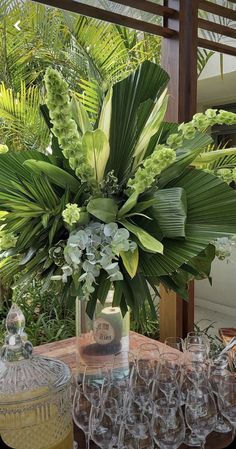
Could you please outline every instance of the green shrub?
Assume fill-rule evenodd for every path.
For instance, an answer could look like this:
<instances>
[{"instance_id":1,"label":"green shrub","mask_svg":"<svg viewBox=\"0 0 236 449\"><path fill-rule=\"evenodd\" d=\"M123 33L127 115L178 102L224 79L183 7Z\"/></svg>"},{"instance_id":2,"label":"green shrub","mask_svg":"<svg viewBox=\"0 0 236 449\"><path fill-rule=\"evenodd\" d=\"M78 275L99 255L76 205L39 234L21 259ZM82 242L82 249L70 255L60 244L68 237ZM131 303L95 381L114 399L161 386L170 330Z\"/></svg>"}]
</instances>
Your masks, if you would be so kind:
<instances>
[{"instance_id":1,"label":"green shrub","mask_svg":"<svg viewBox=\"0 0 236 449\"><path fill-rule=\"evenodd\" d=\"M19 287L14 290L12 299L22 310L25 316L26 322L25 330L29 339L34 346L55 341L66 339L75 335L75 307L67 308L61 298L60 289L56 288L43 292L42 285L39 281L35 280L26 288L24 287ZM0 328L0 343L4 342L5 328L5 319L9 309L9 305L5 301L0 312L1 325Z\"/></svg>"}]
</instances>

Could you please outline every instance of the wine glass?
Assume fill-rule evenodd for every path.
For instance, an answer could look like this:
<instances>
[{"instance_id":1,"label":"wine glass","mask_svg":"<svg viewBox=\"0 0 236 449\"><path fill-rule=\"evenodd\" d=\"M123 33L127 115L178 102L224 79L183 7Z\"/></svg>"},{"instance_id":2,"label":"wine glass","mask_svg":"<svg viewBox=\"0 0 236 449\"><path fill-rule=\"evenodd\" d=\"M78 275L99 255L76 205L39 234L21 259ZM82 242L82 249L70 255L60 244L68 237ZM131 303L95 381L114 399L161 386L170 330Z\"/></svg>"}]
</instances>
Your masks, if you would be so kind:
<instances>
[{"instance_id":1,"label":"wine glass","mask_svg":"<svg viewBox=\"0 0 236 449\"><path fill-rule=\"evenodd\" d=\"M219 358L213 361L213 365L211 367L210 382L213 392L215 396L217 409L217 421L216 425L214 429L217 432L224 433L229 433L232 429L231 425L221 412L220 408L219 389L220 384L227 376L231 375L227 368L228 368L228 356L224 355Z\"/></svg>"},{"instance_id":2,"label":"wine glass","mask_svg":"<svg viewBox=\"0 0 236 449\"><path fill-rule=\"evenodd\" d=\"M125 423L125 419L124 421L122 421L120 426L118 438L118 449L138 449L138 442L128 430L126 427Z\"/></svg>"},{"instance_id":3,"label":"wine glass","mask_svg":"<svg viewBox=\"0 0 236 449\"><path fill-rule=\"evenodd\" d=\"M110 381L108 372L105 365L86 365L84 369L83 380L83 390L86 397L96 408L100 405L101 397L105 395L105 390L107 390Z\"/></svg>"},{"instance_id":4,"label":"wine glass","mask_svg":"<svg viewBox=\"0 0 236 449\"><path fill-rule=\"evenodd\" d=\"M200 388L194 388L188 391L187 398L185 408L185 416L187 425L194 434L199 440L199 444L201 448L204 448L207 435L211 433L215 426L217 419L217 411L215 401L213 396L213 392L204 386Z\"/></svg>"},{"instance_id":5,"label":"wine glass","mask_svg":"<svg viewBox=\"0 0 236 449\"><path fill-rule=\"evenodd\" d=\"M145 343L140 345L138 352L137 359L137 368L138 374L142 380L146 383L147 386L151 386L150 385L153 379L156 375L157 369L160 353L157 345L152 343Z\"/></svg>"},{"instance_id":6,"label":"wine glass","mask_svg":"<svg viewBox=\"0 0 236 449\"><path fill-rule=\"evenodd\" d=\"M136 367L135 358L132 352L128 351L122 351L114 355L112 374L112 379L118 382L121 386L128 387L135 383L136 379Z\"/></svg>"},{"instance_id":7,"label":"wine glass","mask_svg":"<svg viewBox=\"0 0 236 449\"><path fill-rule=\"evenodd\" d=\"M207 361L208 357L208 352L207 348L205 344L192 344L190 345L189 345L188 349L185 353L185 360L187 360L198 363L202 363Z\"/></svg>"},{"instance_id":8,"label":"wine glass","mask_svg":"<svg viewBox=\"0 0 236 449\"><path fill-rule=\"evenodd\" d=\"M184 350L184 340L180 337L167 337L165 340L165 345L173 348L181 352L185 351Z\"/></svg>"},{"instance_id":9,"label":"wine glass","mask_svg":"<svg viewBox=\"0 0 236 449\"><path fill-rule=\"evenodd\" d=\"M173 370L169 369L169 367L164 363L162 363L159 367L158 371L157 380L157 385L159 389L163 392L166 398L167 402L171 402L172 397L178 392L178 386L176 372Z\"/></svg>"},{"instance_id":10,"label":"wine glass","mask_svg":"<svg viewBox=\"0 0 236 449\"><path fill-rule=\"evenodd\" d=\"M111 397L109 397L105 399L103 404L104 412L109 416L113 423L114 421L115 425L120 415L120 408L116 399Z\"/></svg>"},{"instance_id":11,"label":"wine glass","mask_svg":"<svg viewBox=\"0 0 236 449\"><path fill-rule=\"evenodd\" d=\"M136 385L138 386L134 386L131 391L131 396L133 400L133 402L137 404L141 410L146 408L150 400L150 393L148 387L145 385Z\"/></svg>"},{"instance_id":12,"label":"wine glass","mask_svg":"<svg viewBox=\"0 0 236 449\"><path fill-rule=\"evenodd\" d=\"M126 418L125 425L128 431L133 437L136 442L136 447L138 448L144 444L145 441L145 443L149 441L151 437L151 432L150 427L149 420L147 416L141 412L139 413L129 413ZM146 448L146 443L145 446Z\"/></svg>"},{"instance_id":13,"label":"wine glass","mask_svg":"<svg viewBox=\"0 0 236 449\"><path fill-rule=\"evenodd\" d=\"M208 356L210 352L210 342L208 338L204 333L190 332L189 332L185 340L185 350L188 350L190 346L195 345L204 345L207 355Z\"/></svg>"},{"instance_id":14,"label":"wine glass","mask_svg":"<svg viewBox=\"0 0 236 449\"><path fill-rule=\"evenodd\" d=\"M230 375L226 376L220 381L218 393L219 395L219 407L221 412L230 422L234 428L235 432L236 430L236 380L234 376L233 375Z\"/></svg>"},{"instance_id":15,"label":"wine glass","mask_svg":"<svg viewBox=\"0 0 236 449\"><path fill-rule=\"evenodd\" d=\"M73 418L76 425L81 429L82 429L85 435L86 445L86 449L89 449L89 443L90 437L89 439L90 427L90 420L91 404L85 395L84 396L82 385L78 385L74 395L72 412L73 414Z\"/></svg>"},{"instance_id":16,"label":"wine glass","mask_svg":"<svg viewBox=\"0 0 236 449\"><path fill-rule=\"evenodd\" d=\"M183 414L181 409L177 401L173 400L169 403L165 400L161 399L155 403L154 415L152 421L153 437L155 442L160 449L165 449L169 448L173 449L177 449L183 441L185 436L185 424Z\"/></svg>"},{"instance_id":17,"label":"wine glass","mask_svg":"<svg viewBox=\"0 0 236 449\"><path fill-rule=\"evenodd\" d=\"M158 368L158 374L159 374L161 370L167 368L173 376L177 381L177 383L180 379L182 371L182 359L180 354L172 352L165 352L160 355L160 364Z\"/></svg>"},{"instance_id":18,"label":"wine glass","mask_svg":"<svg viewBox=\"0 0 236 449\"><path fill-rule=\"evenodd\" d=\"M187 377L193 386L201 387L199 386L204 385L207 387L210 387L209 381L210 367L208 363L203 363L189 362L191 363L186 363L184 366L184 373L185 377Z\"/></svg>"},{"instance_id":19,"label":"wine glass","mask_svg":"<svg viewBox=\"0 0 236 449\"><path fill-rule=\"evenodd\" d=\"M93 407L91 411L90 420L90 428L91 438L95 443L97 445L102 449L110 449L117 444L118 440L118 436L114 432L114 426L109 416L105 414L101 407L97 408Z\"/></svg>"}]
</instances>

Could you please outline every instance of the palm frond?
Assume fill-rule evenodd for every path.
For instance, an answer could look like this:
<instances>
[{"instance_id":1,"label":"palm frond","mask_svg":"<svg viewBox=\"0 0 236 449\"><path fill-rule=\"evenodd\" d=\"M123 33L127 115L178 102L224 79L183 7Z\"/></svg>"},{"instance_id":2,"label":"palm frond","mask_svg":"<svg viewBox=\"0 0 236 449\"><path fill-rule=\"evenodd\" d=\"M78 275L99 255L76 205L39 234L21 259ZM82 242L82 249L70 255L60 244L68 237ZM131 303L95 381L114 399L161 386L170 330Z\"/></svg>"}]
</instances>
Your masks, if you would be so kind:
<instances>
[{"instance_id":1,"label":"palm frond","mask_svg":"<svg viewBox=\"0 0 236 449\"><path fill-rule=\"evenodd\" d=\"M146 61L131 75L118 83L113 88L111 125L110 130L110 154L109 161L106 168L107 172L114 169L115 175L122 181L130 170L133 159L135 147L149 117L155 105L157 100L163 92L169 80L167 73L161 67ZM135 102L133 100L135 94Z\"/></svg>"},{"instance_id":2,"label":"palm frond","mask_svg":"<svg viewBox=\"0 0 236 449\"><path fill-rule=\"evenodd\" d=\"M6 142L13 151L18 151L32 149L36 149L40 151L45 151L49 143L49 131L40 112L39 106L40 104L40 94L38 89L35 85L26 89L26 85L22 81L20 91L15 94L11 89L7 89L3 82L0 86L0 122L1 126L0 135L2 134L2 140Z\"/></svg>"},{"instance_id":3,"label":"palm frond","mask_svg":"<svg viewBox=\"0 0 236 449\"><path fill-rule=\"evenodd\" d=\"M199 170L189 168L183 175L169 183L167 187L180 187L184 189L186 193L188 209L185 229L186 239L170 239L164 238L162 242L164 246L164 255L156 254L152 256L142 252L140 259L145 275L150 276L165 276L177 270L185 263L201 253L212 242L217 238L222 236L233 235L236 233L236 193L215 176ZM217 198L217 203L214 199Z\"/></svg>"},{"instance_id":4,"label":"palm frond","mask_svg":"<svg viewBox=\"0 0 236 449\"><path fill-rule=\"evenodd\" d=\"M214 54L214 52L213 51L205 50L207 49L198 48L197 53L197 67L198 77L200 76L204 69L210 59Z\"/></svg>"}]
</instances>

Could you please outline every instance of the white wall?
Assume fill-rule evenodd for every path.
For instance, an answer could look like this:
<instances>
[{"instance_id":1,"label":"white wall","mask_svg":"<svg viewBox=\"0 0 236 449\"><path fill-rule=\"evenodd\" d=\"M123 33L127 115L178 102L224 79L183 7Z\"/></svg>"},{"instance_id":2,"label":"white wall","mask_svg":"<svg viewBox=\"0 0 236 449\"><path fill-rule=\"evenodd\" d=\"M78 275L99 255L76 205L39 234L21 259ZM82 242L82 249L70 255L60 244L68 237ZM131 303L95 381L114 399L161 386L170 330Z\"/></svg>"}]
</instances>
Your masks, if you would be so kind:
<instances>
[{"instance_id":1,"label":"white wall","mask_svg":"<svg viewBox=\"0 0 236 449\"><path fill-rule=\"evenodd\" d=\"M211 277L212 275L213 286L210 286L208 280L196 281L195 286L195 304L205 308L236 317L236 248L232 248L232 254L230 263L223 261L215 260L212 266ZM202 112L209 107L231 103L236 103L236 57L224 55L223 80L220 75L219 54L215 54L209 61L198 81L198 111Z\"/></svg>"},{"instance_id":2,"label":"white wall","mask_svg":"<svg viewBox=\"0 0 236 449\"><path fill-rule=\"evenodd\" d=\"M225 261L220 261L217 259L213 262L211 275L212 277L213 285L211 286L208 280L196 281L195 286L196 305L198 305L218 311L223 313L236 315L236 248L233 246L231 257L229 262Z\"/></svg>"},{"instance_id":3,"label":"white wall","mask_svg":"<svg viewBox=\"0 0 236 449\"><path fill-rule=\"evenodd\" d=\"M221 74L220 60L220 53L216 52L209 60L202 72L199 78L199 80L201 80L218 76ZM236 71L236 57L228 55L223 55L223 74L231 73ZM229 45L233 46L232 42L229 43Z\"/></svg>"}]
</instances>

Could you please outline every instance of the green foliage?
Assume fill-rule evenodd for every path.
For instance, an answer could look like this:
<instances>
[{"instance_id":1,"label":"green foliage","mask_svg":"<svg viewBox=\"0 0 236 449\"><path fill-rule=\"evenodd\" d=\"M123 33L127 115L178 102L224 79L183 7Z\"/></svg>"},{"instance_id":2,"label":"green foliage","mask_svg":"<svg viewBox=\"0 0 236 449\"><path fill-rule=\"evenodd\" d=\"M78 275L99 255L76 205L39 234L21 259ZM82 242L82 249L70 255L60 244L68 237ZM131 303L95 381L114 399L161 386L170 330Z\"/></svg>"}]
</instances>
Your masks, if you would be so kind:
<instances>
[{"instance_id":1,"label":"green foliage","mask_svg":"<svg viewBox=\"0 0 236 449\"><path fill-rule=\"evenodd\" d=\"M203 133L212 123L236 121L236 115L210 110L202 115L194 116L193 121L178 127L160 123L160 115L166 107L164 91L169 78L165 71L147 60L136 71L113 86L105 97L96 123L89 122L89 117L80 103L72 101L68 85L56 70L48 69L46 74L47 104L52 123L49 123L46 108L44 114L47 124L57 139L59 147L54 140L51 157L35 152L26 152L15 155L8 153L0 155L0 174L3 178L0 194L0 210L7 212L4 221L4 231L14 233L18 238L15 246L4 252L0 264L2 278L9 283L19 269L25 272L15 285L32 279L38 274L45 279L46 287L53 280L63 282L62 297L82 296L89 300L87 311L92 316L98 295L103 299L110 284L114 283L115 301L124 315L130 306L136 320L140 320L140 313L146 301L154 317L154 307L149 285L153 288L161 282L187 299L187 284L190 279L209 276L209 267L215 254L210 245L215 239L236 233L236 194L228 186L215 176L189 166L211 142L211 138ZM172 132L181 137L180 142L175 138L176 149L169 147ZM140 187L140 172L144 176Z\"/></svg>"},{"instance_id":2,"label":"green foliage","mask_svg":"<svg viewBox=\"0 0 236 449\"><path fill-rule=\"evenodd\" d=\"M145 302L140 311L140 314L139 321L135 321L132 314L131 315L131 319L130 326L132 331L139 333L155 340L158 340L160 336L160 326L159 313L159 309L158 302L155 306L155 313L154 315L150 313L150 309L148 303L149 302ZM153 299L154 304L155 303L155 299Z\"/></svg>"},{"instance_id":3,"label":"green foliage","mask_svg":"<svg viewBox=\"0 0 236 449\"><path fill-rule=\"evenodd\" d=\"M157 101L165 89L169 80L169 76L160 66L146 61L132 74L123 80L113 86L112 107L110 134L110 155L106 171L114 170L115 175L121 183L129 176L131 170L137 144ZM150 139L152 135L150 132Z\"/></svg>"},{"instance_id":4,"label":"green foliage","mask_svg":"<svg viewBox=\"0 0 236 449\"><path fill-rule=\"evenodd\" d=\"M76 92L75 97L80 99L94 121L97 117L103 95L109 84L121 79L136 68L143 61L147 59L159 62L161 37L151 36L111 24L35 3L29 0L3 0L0 5L1 26L0 31L0 82L4 91L5 104L1 106L2 117L0 121L0 140L8 138L9 146L15 149L39 149L44 152L48 146L48 131L43 122L37 105L38 97L43 94L43 77L47 67L53 66L59 70L67 81L72 91ZM17 100L21 99L21 116L13 108ZM13 25L20 19L19 30ZM8 95L12 96L10 104Z\"/></svg>"},{"instance_id":5,"label":"green foliage","mask_svg":"<svg viewBox=\"0 0 236 449\"><path fill-rule=\"evenodd\" d=\"M34 346L68 338L73 337L75 333L75 306L67 308L61 297L59 286L57 285L53 288L47 291L43 291L43 285L39 280L35 280L28 284L23 286L15 290L13 296L13 300L21 307L26 319L26 326L25 330L28 336L28 339L32 342ZM5 319L9 309L9 305L6 304L0 311L1 324L0 329L0 344L2 344L4 340L5 330Z\"/></svg>"},{"instance_id":6,"label":"green foliage","mask_svg":"<svg viewBox=\"0 0 236 449\"><path fill-rule=\"evenodd\" d=\"M87 211L92 215L105 223L109 223L115 221L118 210L118 207L115 201L111 198L96 198L90 200L87 206Z\"/></svg>"},{"instance_id":7,"label":"green foliage","mask_svg":"<svg viewBox=\"0 0 236 449\"><path fill-rule=\"evenodd\" d=\"M24 80L22 80L19 91L15 91L10 88L6 88L4 82L0 83L0 141L6 143L10 150L16 152L24 150L35 149L44 152L49 144L49 131L44 121L39 109L41 98L40 92L37 86L31 86L27 88Z\"/></svg>"},{"instance_id":8,"label":"green foliage","mask_svg":"<svg viewBox=\"0 0 236 449\"><path fill-rule=\"evenodd\" d=\"M210 357L213 358L217 357L218 354L224 349L224 345L221 339L216 335L212 333L212 329L214 329L214 322L212 322L208 320L201 320L194 324L194 329L196 333L202 334L206 335L210 342ZM203 328L203 324L207 321L209 321L209 324L205 325Z\"/></svg>"},{"instance_id":9,"label":"green foliage","mask_svg":"<svg viewBox=\"0 0 236 449\"><path fill-rule=\"evenodd\" d=\"M139 194L144 192L148 189L154 184L157 177L163 171L169 166L173 163L176 158L176 154L174 150L170 148L166 148L162 145L158 145L152 155L145 159L143 163L143 168L139 167L135 174L134 178L129 180L127 184L130 189L135 191Z\"/></svg>"}]
</instances>

